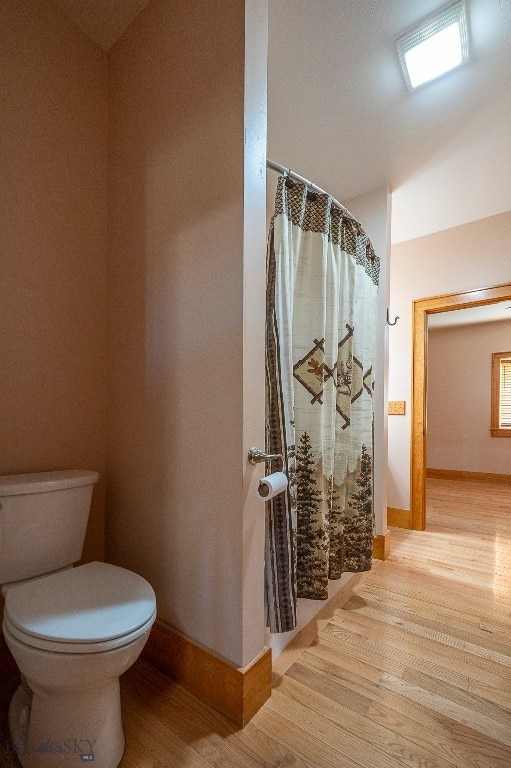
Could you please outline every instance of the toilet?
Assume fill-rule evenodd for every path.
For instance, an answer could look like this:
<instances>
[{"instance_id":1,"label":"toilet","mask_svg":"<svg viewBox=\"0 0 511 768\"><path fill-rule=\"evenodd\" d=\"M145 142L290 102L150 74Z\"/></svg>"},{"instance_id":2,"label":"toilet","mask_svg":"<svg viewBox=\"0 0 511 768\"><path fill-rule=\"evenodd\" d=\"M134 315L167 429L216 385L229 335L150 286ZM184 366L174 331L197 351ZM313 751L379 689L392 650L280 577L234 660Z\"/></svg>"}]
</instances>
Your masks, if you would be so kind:
<instances>
[{"instance_id":1,"label":"toilet","mask_svg":"<svg viewBox=\"0 0 511 768\"><path fill-rule=\"evenodd\" d=\"M136 660L144 647L156 617L156 602L153 589L146 580L129 570L101 562L71 567L80 560L94 484L99 477L96 472L76 470L0 477L0 581L4 604L3 635L21 673L21 682L9 706L9 726L12 744L24 768L78 767L81 763L92 762L94 768L115 768L121 760L124 748L120 703L119 678Z\"/></svg>"}]
</instances>

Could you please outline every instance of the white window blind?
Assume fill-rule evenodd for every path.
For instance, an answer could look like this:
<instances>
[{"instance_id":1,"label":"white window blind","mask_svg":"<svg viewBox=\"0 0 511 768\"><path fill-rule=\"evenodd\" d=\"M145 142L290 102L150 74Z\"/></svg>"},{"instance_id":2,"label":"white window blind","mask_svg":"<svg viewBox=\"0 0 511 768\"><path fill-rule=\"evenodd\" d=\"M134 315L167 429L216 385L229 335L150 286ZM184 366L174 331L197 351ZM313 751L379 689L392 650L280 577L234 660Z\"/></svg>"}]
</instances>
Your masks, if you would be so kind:
<instances>
[{"instance_id":1,"label":"white window blind","mask_svg":"<svg viewBox=\"0 0 511 768\"><path fill-rule=\"evenodd\" d=\"M500 364L500 397L499 420L499 424L500 428L511 428L511 358L507 359L501 359Z\"/></svg>"}]
</instances>

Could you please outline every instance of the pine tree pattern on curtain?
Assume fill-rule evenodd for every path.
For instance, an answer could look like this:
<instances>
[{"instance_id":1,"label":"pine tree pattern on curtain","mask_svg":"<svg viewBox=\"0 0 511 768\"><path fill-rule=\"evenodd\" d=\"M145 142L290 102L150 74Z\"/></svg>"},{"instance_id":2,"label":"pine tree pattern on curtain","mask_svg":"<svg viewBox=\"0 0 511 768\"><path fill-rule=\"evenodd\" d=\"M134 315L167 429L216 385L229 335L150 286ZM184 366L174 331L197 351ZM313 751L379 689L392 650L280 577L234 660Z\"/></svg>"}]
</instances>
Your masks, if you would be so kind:
<instances>
[{"instance_id":1,"label":"pine tree pattern on curtain","mask_svg":"<svg viewBox=\"0 0 511 768\"><path fill-rule=\"evenodd\" d=\"M266 568L267 622L271 632L287 632L296 626L296 597L324 599L328 596L328 579L337 579L345 572L359 572L371 569L374 520L373 501L373 407L375 330L379 261L361 225L346 211L333 206L331 196L310 192L305 185L282 176L278 183L274 216L271 223L267 255L267 322L266 377L267 451L284 454L289 488L266 504Z\"/></svg>"}]
</instances>

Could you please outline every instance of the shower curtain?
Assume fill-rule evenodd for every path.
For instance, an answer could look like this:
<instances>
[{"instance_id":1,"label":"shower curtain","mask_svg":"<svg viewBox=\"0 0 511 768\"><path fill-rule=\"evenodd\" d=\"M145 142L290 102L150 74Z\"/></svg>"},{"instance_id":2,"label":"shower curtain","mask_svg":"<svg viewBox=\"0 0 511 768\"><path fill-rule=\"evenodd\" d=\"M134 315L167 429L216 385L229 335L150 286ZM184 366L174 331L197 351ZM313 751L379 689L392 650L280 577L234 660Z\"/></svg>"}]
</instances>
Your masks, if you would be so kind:
<instances>
[{"instance_id":1,"label":"shower curtain","mask_svg":"<svg viewBox=\"0 0 511 768\"><path fill-rule=\"evenodd\" d=\"M282 175L278 181L275 209L269 233L267 257L266 446L269 453L282 453L290 487L266 503L266 578L267 622L271 632L286 632L296 627L296 597L324 599L328 596L328 579L338 579L344 571L357 572L371 569L374 518L373 509L373 402L375 327L379 261L361 225L345 210L334 206L331 196L310 192L305 185ZM267 469L275 472L276 464Z\"/></svg>"}]
</instances>

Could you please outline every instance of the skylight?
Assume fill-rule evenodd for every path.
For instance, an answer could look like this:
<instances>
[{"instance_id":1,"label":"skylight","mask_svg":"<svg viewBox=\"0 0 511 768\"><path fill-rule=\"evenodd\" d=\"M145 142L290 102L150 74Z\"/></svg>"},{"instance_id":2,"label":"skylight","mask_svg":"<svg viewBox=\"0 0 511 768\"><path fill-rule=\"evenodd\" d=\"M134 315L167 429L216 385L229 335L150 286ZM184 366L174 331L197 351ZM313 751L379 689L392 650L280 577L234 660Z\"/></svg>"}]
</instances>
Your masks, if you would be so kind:
<instances>
[{"instance_id":1,"label":"skylight","mask_svg":"<svg viewBox=\"0 0 511 768\"><path fill-rule=\"evenodd\" d=\"M468 60L468 42L466 9L464 0L460 0L445 10L427 19L418 27L399 39L396 44L401 65L407 86L411 90L437 78Z\"/></svg>"}]
</instances>

